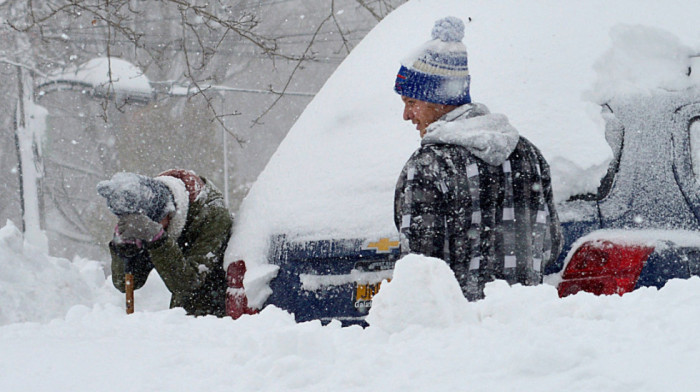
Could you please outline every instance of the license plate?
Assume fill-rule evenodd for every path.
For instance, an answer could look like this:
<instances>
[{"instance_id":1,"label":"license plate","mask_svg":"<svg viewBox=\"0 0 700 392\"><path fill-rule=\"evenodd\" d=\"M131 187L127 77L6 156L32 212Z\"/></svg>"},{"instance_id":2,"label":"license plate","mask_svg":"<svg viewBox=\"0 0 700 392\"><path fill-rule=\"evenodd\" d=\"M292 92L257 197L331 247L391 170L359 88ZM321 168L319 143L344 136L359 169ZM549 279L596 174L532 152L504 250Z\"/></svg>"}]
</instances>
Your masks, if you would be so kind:
<instances>
[{"instance_id":1,"label":"license plate","mask_svg":"<svg viewBox=\"0 0 700 392\"><path fill-rule=\"evenodd\" d=\"M378 282L370 283L356 283L353 301L355 309L362 314L366 314L369 310L372 304L372 298L379 292L382 281L385 280L390 281L391 273L384 276L375 276ZM396 261L389 259L372 259L357 261L354 266L355 270L363 272L381 273L383 271L388 271L392 270Z\"/></svg>"},{"instance_id":2,"label":"license plate","mask_svg":"<svg viewBox=\"0 0 700 392\"><path fill-rule=\"evenodd\" d=\"M378 293L381 285L381 281L376 283L362 284L356 284L354 307L361 313L367 313L372 305L372 297Z\"/></svg>"}]
</instances>

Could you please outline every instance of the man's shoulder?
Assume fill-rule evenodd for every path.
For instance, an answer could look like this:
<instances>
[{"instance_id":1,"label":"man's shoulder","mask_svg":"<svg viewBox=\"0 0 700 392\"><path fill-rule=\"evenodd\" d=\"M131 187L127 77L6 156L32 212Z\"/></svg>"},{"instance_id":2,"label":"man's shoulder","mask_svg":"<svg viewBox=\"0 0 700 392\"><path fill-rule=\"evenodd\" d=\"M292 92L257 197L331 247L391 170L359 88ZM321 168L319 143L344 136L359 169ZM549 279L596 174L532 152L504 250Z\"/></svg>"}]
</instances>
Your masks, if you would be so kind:
<instances>
[{"instance_id":1,"label":"man's shoulder","mask_svg":"<svg viewBox=\"0 0 700 392\"><path fill-rule=\"evenodd\" d=\"M406 167L411 167L420 172L436 172L450 173L455 171L457 167L462 166L477 159L465 148L457 145L423 145L414 152L406 164Z\"/></svg>"},{"instance_id":2,"label":"man's shoulder","mask_svg":"<svg viewBox=\"0 0 700 392\"><path fill-rule=\"evenodd\" d=\"M448 144L426 144L418 148L414 153L412 157L422 157L438 159L439 158L452 156L457 155L471 154L467 148L458 145Z\"/></svg>"},{"instance_id":3,"label":"man's shoulder","mask_svg":"<svg viewBox=\"0 0 700 392\"><path fill-rule=\"evenodd\" d=\"M538 150L534 143L533 143L528 139L525 137L521 135L520 134L519 139L518 146L529 148L533 148L537 150Z\"/></svg>"},{"instance_id":4,"label":"man's shoulder","mask_svg":"<svg viewBox=\"0 0 700 392\"><path fill-rule=\"evenodd\" d=\"M521 135L517 144L514 152L518 152L521 155L529 155L539 160L545 160L540 150L536 145L526 138Z\"/></svg>"}]
</instances>

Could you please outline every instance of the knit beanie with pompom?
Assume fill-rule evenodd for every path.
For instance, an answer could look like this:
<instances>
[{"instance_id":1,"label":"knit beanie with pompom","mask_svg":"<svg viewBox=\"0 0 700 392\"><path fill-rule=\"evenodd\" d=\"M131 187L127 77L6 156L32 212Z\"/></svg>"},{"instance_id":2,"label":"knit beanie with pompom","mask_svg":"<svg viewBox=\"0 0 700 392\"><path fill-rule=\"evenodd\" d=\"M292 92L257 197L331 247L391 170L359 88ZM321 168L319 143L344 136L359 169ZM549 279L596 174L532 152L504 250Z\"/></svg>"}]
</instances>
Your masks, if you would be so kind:
<instances>
[{"instance_id":1,"label":"knit beanie with pompom","mask_svg":"<svg viewBox=\"0 0 700 392\"><path fill-rule=\"evenodd\" d=\"M403 60L395 82L395 91L400 95L423 101L447 105L462 105L472 102L469 91L470 85L470 79L466 47L462 42L465 26L462 20L456 17L446 17L435 22L432 32L432 39L424 44L412 55Z\"/></svg>"},{"instance_id":2,"label":"knit beanie with pompom","mask_svg":"<svg viewBox=\"0 0 700 392\"><path fill-rule=\"evenodd\" d=\"M107 205L111 212L118 216L122 216L130 214L144 214L154 221L159 222L165 218L168 213L175 211L174 197L168 186L163 182L156 179L133 173L121 172L115 174L110 180L102 181L97 185L97 192L106 199Z\"/></svg>"}]
</instances>

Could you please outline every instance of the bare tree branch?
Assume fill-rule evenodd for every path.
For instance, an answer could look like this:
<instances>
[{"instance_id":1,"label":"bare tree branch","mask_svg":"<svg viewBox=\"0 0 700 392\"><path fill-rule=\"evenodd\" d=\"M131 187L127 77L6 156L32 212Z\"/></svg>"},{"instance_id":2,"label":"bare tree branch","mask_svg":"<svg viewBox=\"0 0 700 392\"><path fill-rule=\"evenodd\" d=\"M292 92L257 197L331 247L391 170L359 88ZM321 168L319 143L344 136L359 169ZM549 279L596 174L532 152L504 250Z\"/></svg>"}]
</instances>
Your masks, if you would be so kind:
<instances>
[{"instance_id":1,"label":"bare tree branch","mask_svg":"<svg viewBox=\"0 0 700 392\"><path fill-rule=\"evenodd\" d=\"M363 0L356 0L358 4L367 10L377 21L381 21L382 17Z\"/></svg>"},{"instance_id":2,"label":"bare tree branch","mask_svg":"<svg viewBox=\"0 0 700 392\"><path fill-rule=\"evenodd\" d=\"M238 144L242 147L245 141L228 128L224 123L222 115L218 113L212 102L214 99L207 94L208 86L203 88L197 80L192 75L192 68L190 62L188 50L186 45L183 45L183 52L187 69L186 71L186 75L195 87L198 95L202 96L206 102L208 108L214 115L213 119L231 136L235 139ZM186 40L186 31L188 27L190 27L186 20L186 14L185 16L186 9L180 9L183 21L182 26L183 41Z\"/></svg>"},{"instance_id":3,"label":"bare tree branch","mask_svg":"<svg viewBox=\"0 0 700 392\"><path fill-rule=\"evenodd\" d=\"M339 23L336 17L335 6L335 0L331 0L331 15L335 25L342 39L344 47L345 47L347 53L349 54L351 50L350 45L349 47L349 42L341 28Z\"/></svg>"},{"instance_id":4,"label":"bare tree branch","mask_svg":"<svg viewBox=\"0 0 700 392\"><path fill-rule=\"evenodd\" d=\"M44 77L46 76L46 74L42 72L35 67L21 62L12 60L5 57L0 57L0 63L2 63L13 66L26 69L27 70L39 76Z\"/></svg>"},{"instance_id":5,"label":"bare tree branch","mask_svg":"<svg viewBox=\"0 0 700 392\"><path fill-rule=\"evenodd\" d=\"M303 63L303 59L306 58L312 47L318 35L322 28L333 16L333 10L331 7L331 13L324 19L323 19L314 32L305 49L302 55L302 59L298 60L295 65L286 82L280 94L266 110L261 114L253 121L253 125L258 124L261 119L268 113L269 113L276 104L282 99L290 84L294 76Z\"/></svg>"}]
</instances>

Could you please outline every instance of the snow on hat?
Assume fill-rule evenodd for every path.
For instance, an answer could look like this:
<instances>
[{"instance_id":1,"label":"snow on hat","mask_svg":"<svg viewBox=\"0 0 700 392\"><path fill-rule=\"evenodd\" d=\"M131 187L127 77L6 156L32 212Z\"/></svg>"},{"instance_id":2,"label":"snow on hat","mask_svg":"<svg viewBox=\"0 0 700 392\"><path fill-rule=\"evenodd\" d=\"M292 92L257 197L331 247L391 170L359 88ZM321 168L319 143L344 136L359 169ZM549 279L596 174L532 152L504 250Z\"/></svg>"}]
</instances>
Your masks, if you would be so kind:
<instances>
[{"instance_id":1,"label":"snow on hat","mask_svg":"<svg viewBox=\"0 0 700 392\"><path fill-rule=\"evenodd\" d=\"M111 180L101 181L97 186L97 192L103 197L107 199L108 208L117 216L132 214L144 214L154 221L159 222L165 218L167 214L175 210L173 195L168 186L164 183L155 179L134 173L121 172L115 174Z\"/></svg>"},{"instance_id":2,"label":"snow on hat","mask_svg":"<svg viewBox=\"0 0 700 392\"><path fill-rule=\"evenodd\" d=\"M425 43L414 54L403 61L395 82L395 91L402 96L429 102L448 105L461 105L472 102L469 91L470 81L466 46L462 42L465 26L462 20L456 17L446 17L435 22L432 32L432 40Z\"/></svg>"}]
</instances>

